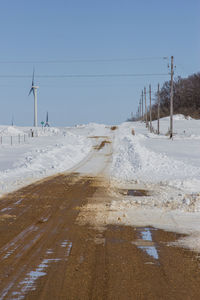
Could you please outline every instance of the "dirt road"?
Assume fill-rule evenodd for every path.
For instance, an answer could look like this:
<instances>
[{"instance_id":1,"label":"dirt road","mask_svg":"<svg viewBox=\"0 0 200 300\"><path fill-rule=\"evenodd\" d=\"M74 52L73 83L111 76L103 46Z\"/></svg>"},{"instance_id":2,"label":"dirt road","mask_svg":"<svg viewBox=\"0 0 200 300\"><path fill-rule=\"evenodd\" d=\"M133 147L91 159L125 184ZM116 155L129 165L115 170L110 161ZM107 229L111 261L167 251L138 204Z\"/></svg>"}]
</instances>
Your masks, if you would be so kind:
<instances>
[{"instance_id":1,"label":"dirt road","mask_svg":"<svg viewBox=\"0 0 200 300\"><path fill-rule=\"evenodd\" d=\"M105 152L97 150L86 162L79 166L78 172L74 171L70 173L53 177L22 189L0 200L0 299L73 299L77 300L84 299L199 299L200 289L199 260L196 254L181 248L169 246L168 242L177 240L177 234L149 228L140 228L117 226L104 226L97 228L87 224L87 211L84 219L84 208L86 204L95 203L104 199L109 210L110 197L108 190L109 183L106 177L102 177L102 170L106 170L106 165L101 163L101 170L98 175L89 175L89 171L93 161L105 159L108 163L112 146L107 142ZM89 216L95 218L95 213ZM83 218L80 218L80 211Z\"/></svg>"}]
</instances>

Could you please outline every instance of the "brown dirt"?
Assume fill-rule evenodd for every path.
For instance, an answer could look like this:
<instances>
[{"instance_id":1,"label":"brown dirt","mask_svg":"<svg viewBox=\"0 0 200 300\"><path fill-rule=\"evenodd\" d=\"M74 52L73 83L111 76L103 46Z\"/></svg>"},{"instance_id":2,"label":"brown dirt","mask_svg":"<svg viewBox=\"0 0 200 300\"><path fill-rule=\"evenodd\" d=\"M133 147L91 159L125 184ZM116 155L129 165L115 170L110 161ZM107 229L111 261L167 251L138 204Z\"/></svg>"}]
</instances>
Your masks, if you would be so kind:
<instances>
[{"instance_id":1,"label":"brown dirt","mask_svg":"<svg viewBox=\"0 0 200 300\"><path fill-rule=\"evenodd\" d=\"M79 212L84 205L98 201L95 195L99 192L107 198L107 186L102 178L81 177L76 172L65 176L60 175L27 187L5 197L0 201L0 211L9 208L9 215L17 217L0 220L0 299L25 299L44 300L67 299L71 300L134 299L199 299L200 290L199 261L193 252L180 248L167 246L169 241L176 241L178 234L151 229L154 244L157 248L159 255L159 260L155 259L138 247L136 241L140 241L142 228L137 228L122 226L109 226L97 229L88 224L80 226L77 220ZM34 271L42 271L46 273L34 280ZM33 284L28 283L31 277Z\"/></svg>"},{"instance_id":2,"label":"brown dirt","mask_svg":"<svg viewBox=\"0 0 200 300\"><path fill-rule=\"evenodd\" d=\"M113 131L119 128L116 126L112 126L109 128Z\"/></svg>"},{"instance_id":3,"label":"brown dirt","mask_svg":"<svg viewBox=\"0 0 200 300\"><path fill-rule=\"evenodd\" d=\"M99 145L94 146L94 149L99 151L100 150L107 144L110 144L111 142L107 140L103 140Z\"/></svg>"}]
</instances>

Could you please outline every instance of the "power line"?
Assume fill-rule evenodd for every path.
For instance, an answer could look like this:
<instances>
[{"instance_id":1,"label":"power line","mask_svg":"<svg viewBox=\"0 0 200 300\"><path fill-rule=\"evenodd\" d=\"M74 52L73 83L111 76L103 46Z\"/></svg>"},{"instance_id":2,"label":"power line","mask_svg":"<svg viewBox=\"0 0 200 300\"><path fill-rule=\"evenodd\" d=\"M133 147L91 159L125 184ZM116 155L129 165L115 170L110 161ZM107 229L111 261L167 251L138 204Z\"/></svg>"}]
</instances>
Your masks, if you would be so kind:
<instances>
[{"instance_id":1,"label":"power line","mask_svg":"<svg viewBox=\"0 0 200 300\"><path fill-rule=\"evenodd\" d=\"M169 74L167 73L134 73L120 73L116 74L76 74L50 75L38 75L35 77L40 78L98 78L115 77L113 78L122 77L139 77L158 76L169 76ZM32 75L0 75L0 78L32 78Z\"/></svg>"},{"instance_id":2,"label":"power line","mask_svg":"<svg viewBox=\"0 0 200 300\"><path fill-rule=\"evenodd\" d=\"M144 60L154 60L167 59L169 58L165 56L163 57L147 57L129 58L115 58L97 59L80 59L62 60L20 60L10 60L0 61L0 64L43 64L70 63L83 63L108 62L126 62Z\"/></svg>"}]
</instances>

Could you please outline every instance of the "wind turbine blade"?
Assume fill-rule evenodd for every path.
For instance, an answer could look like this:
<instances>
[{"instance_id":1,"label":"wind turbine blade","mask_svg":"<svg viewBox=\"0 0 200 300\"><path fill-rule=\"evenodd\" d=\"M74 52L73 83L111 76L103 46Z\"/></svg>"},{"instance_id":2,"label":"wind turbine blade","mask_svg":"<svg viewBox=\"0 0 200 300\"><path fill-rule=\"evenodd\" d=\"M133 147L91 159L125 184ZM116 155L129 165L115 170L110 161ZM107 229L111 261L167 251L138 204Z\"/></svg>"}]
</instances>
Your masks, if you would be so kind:
<instances>
[{"instance_id":1,"label":"wind turbine blade","mask_svg":"<svg viewBox=\"0 0 200 300\"><path fill-rule=\"evenodd\" d=\"M32 86L34 86L34 77L35 69L33 67L33 71L32 82Z\"/></svg>"},{"instance_id":2,"label":"wind turbine blade","mask_svg":"<svg viewBox=\"0 0 200 300\"><path fill-rule=\"evenodd\" d=\"M31 93L32 91L34 94L34 90L31 86L31 88L28 95L28 97Z\"/></svg>"}]
</instances>

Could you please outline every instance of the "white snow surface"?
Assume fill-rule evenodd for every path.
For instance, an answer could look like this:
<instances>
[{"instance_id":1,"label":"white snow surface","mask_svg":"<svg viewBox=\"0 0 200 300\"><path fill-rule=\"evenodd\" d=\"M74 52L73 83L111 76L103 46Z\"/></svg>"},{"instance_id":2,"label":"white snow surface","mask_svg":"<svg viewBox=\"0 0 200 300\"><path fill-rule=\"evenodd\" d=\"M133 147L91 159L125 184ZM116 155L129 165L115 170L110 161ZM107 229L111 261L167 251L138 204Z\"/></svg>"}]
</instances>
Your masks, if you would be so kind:
<instances>
[{"instance_id":1,"label":"white snow surface","mask_svg":"<svg viewBox=\"0 0 200 300\"><path fill-rule=\"evenodd\" d=\"M113 163L111 172L113 177L122 180L135 180L147 183L152 183L163 184L181 189L189 193L200 193L200 120L194 120L190 118L186 119L181 115L175 115L174 122L175 134L173 140L170 140L168 136L164 135L167 133L169 125L169 118L165 118L161 119L161 134L157 135L149 132L145 127L144 123L139 122L125 123L119 127L119 133L115 136L114 147ZM131 133L131 126L135 131L135 137ZM153 123L154 128L156 128L156 120Z\"/></svg>"}]
</instances>

